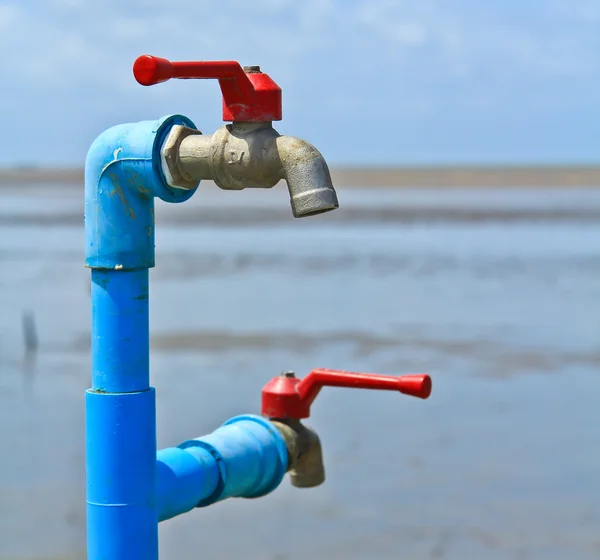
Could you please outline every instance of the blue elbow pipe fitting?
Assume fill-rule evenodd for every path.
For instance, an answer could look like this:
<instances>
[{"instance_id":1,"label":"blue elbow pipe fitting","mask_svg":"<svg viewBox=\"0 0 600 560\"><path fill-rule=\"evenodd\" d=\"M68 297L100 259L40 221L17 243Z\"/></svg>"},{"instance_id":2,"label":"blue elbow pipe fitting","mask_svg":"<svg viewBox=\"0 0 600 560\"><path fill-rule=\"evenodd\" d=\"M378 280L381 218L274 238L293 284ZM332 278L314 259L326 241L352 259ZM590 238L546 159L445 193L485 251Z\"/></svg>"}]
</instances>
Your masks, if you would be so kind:
<instances>
[{"instance_id":1,"label":"blue elbow pipe fitting","mask_svg":"<svg viewBox=\"0 0 600 560\"><path fill-rule=\"evenodd\" d=\"M175 124L197 129L192 121L182 115L171 115L156 121L147 121L118 125L107 130L94 141L88 152L85 165L85 214L86 236L86 263L88 267L123 270L153 267L155 263L154 250L154 196L171 203L182 202L190 198L196 190L173 189L167 185L160 165L160 152L164 139Z\"/></svg>"},{"instance_id":2,"label":"blue elbow pipe fitting","mask_svg":"<svg viewBox=\"0 0 600 560\"><path fill-rule=\"evenodd\" d=\"M283 437L271 422L259 416L246 415L233 418L209 435L184 442L176 448L169 448L159 451L157 457L157 504L159 522L199 507L204 507L231 497L256 498L270 493L280 484L287 469L288 461L287 448Z\"/></svg>"}]
</instances>

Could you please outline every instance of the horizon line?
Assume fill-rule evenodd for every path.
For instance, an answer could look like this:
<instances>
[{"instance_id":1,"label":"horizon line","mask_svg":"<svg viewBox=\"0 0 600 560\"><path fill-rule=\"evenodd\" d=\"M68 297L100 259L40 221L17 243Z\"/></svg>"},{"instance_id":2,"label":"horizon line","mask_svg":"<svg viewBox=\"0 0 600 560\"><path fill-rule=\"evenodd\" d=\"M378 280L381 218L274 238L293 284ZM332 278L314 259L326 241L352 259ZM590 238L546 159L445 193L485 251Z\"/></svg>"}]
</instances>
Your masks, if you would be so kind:
<instances>
[{"instance_id":1,"label":"horizon line","mask_svg":"<svg viewBox=\"0 0 600 560\"><path fill-rule=\"evenodd\" d=\"M334 165L330 166L332 178L336 184L347 187L476 187L600 187L600 164L514 164L510 165L490 164L431 164L427 165L362 165L350 166ZM0 184L4 185L12 183L65 184L81 184L84 178L84 168L80 166L76 167L47 167L32 165L22 165L9 167L0 167Z\"/></svg>"}]
</instances>

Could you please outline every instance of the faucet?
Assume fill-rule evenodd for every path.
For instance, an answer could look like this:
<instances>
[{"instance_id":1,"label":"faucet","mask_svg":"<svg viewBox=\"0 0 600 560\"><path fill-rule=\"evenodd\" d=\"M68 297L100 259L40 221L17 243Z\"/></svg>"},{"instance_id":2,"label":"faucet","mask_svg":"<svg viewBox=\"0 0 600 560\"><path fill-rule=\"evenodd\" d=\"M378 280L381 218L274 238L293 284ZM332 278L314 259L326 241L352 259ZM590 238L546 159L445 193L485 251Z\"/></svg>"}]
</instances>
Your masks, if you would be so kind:
<instances>
[{"instance_id":1,"label":"faucet","mask_svg":"<svg viewBox=\"0 0 600 560\"><path fill-rule=\"evenodd\" d=\"M294 217L305 217L333 210L339 205L327 166L321 154L304 140L280 135L272 128L272 121L281 120L281 89L257 67L242 68L237 62L172 62L145 54L134 63L134 76L141 85L152 85L173 78L217 78L223 94L223 119L231 123L205 137L188 117L176 114L153 120L116 125L100 134L89 148L85 164L85 263L91 269L92 331L92 364L91 387L86 392L86 442L87 560L159 560L158 524L196 508L208 506L229 498L259 498L275 490L288 472L294 487L316 487L326 479L320 438L313 429L301 424L321 388L328 385L360 388L394 390L425 399L430 395L431 381L427 374L396 377L320 369L313 370L302 380L289 371L269 381L262 390L262 413L232 417L211 433L157 451L156 442L156 390L150 385L149 302L149 269L155 266L154 199L169 203L183 203L192 197L202 179L212 179L222 189L271 188L282 178L287 182Z\"/></svg>"},{"instance_id":2,"label":"faucet","mask_svg":"<svg viewBox=\"0 0 600 560\"><path fill-rule=\"evenodd\" d=\"M270 419L283 436L288 452L288 469L292 485L301 488L317 487L325 481L325 472L320 438L314 430L303 425L301 419L309 418L311 405L324 386L330 386L365 389L398 391L411 396L423 399L429 398L432 388L431 377L426 374L410 374L397 377L377 374L369 374L327 369L314 369L302 379L298 379L292 370L285 371L267 383L262 389L262 415Z\"/></svg>"},{"instance_id":3,"label":"faucet","mask_svg":"<svg viewBox=\"0 0 600 560\"><path fill-rule=\"evenodd\" d=\"M272 122L282 119L281 88L257 66L242 67L234 61L210 62L171 62L163 58L143 54L134 64L134 75L139 84L150 86L173 78L188 79L218 78L223 96L223 120L232 122L220 128L213 135L203 135L199 130L181 125L173 126L161 150L161 164L168 186L177 189L194 189L200 180L212 180L223 190L241 190L245 188L272 188L282 179L287 182L293 215L298 218L316 215L336 209L339 205L326 160L313 145L299 138L279 134L272 126Z\"/></svg>"}]
</instances>

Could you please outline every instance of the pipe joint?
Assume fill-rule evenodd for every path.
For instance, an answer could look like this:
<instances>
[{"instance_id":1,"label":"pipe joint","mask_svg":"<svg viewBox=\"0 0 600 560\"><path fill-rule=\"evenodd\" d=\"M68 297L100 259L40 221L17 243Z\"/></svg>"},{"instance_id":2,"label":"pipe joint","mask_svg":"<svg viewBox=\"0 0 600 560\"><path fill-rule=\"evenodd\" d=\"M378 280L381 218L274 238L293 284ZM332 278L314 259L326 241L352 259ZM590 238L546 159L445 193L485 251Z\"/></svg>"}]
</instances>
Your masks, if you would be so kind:
<instances>
[{"instance_id":1,"label":"pipe joint","mask_svg":"<svg viewBox=\"0 0 600 560\"><path fill-rule=\"evenodd\" d=\"M91 268L121 270L131 270L154 267L154 197L173 203L185 201L193 195L199 182L186 190L171 188L162 171L160 150L172 127L179 125L191 130L196 130L194 123L182 115L171 115L159 120L125 124L110 128L97 137L88 151L85 166L85 203L86 265Z\"/></svg>"}]
</instances>

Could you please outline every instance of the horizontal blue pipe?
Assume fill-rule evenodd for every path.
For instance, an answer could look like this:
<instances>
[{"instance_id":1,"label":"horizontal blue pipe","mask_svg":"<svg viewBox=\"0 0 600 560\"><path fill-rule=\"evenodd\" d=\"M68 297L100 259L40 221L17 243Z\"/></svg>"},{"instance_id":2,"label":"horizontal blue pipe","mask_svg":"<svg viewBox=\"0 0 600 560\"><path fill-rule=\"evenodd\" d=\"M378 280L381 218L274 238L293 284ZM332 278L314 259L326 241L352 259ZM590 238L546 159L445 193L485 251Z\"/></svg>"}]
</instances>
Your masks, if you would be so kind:
<instances>
[{"instance_id":1,"label":"horizontal blue pipe","mask_svg":"<svg viewBox=\"0 0 600 560\"><path fill-rule=\"evenodd\" d=\"M209 435L184 442L176 448L163 449L157 453L157 506L159 522L171 518L197 507L203 507L231 497L256 498L270 493L280 484L287 469L288 456L285 441L273 424L261 416L246 415L233 418Z\"/></svg>"},{"instance_id":2,"label":"horizontal blue pipe","mask_svg":"<svg viewBox=\"0 0 600 560\"><path fill-rule=\"evenodd\" d=\"M110 394L89 390L86 394L86 441L88 560L131 560L154 559L158 557L158 536L155 489L156 479L155 389L150 389L142 392L119 394Z\"/></svg>"}]
</instances>

